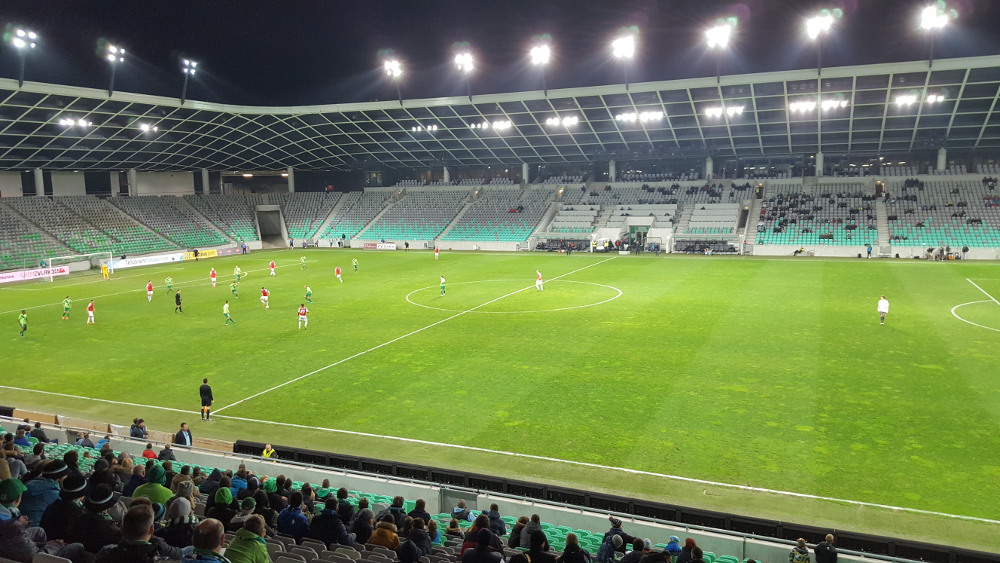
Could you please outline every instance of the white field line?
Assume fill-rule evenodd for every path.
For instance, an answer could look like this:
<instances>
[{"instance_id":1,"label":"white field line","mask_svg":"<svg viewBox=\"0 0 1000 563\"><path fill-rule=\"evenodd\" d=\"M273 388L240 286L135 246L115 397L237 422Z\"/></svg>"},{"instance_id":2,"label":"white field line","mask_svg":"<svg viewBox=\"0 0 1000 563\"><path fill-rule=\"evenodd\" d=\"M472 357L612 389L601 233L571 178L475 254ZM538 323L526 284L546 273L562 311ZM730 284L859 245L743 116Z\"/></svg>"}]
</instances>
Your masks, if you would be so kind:
<instances>
[{"instance_id":1,"label":"white field line","mask_svg":"<svg viewBox=\"0 0 1000 563\"><path fill-rule=\"evenodd\" d=\"M216 414L226 409L275 390L326 370L419 333L456 318L460 317L508 297L534 287L533 285L519 289L450 316L387 341L370 348L309 372L229 404L215 410ZM604 263L615 258L611 257L601 261L595 262L583 267L552 278L551 281L561 278Z\"/></svg>"},{"instance_id":2,"label":"white field line","mask_svg":"<svg viewBox=\"0 0 1000 563\"><path fill-rule=\"evenodd\" d=\"M954 514L845 499L720 482L706 480L592 463L514 452L386 435L281 422L269 421L225 415L218 415L217 411L212 415L224 419L261 424L269 424L304 430L316 430L339 434L400 442L418 445L477 452L495 455L558 463L641 476L659 478L703 485L727 488L747 492L771 494L801 499L845 503L853 506L875 508L908 513L993 524L1000 524L1000 520ZM53 392L0 385L0 389L37 393L82 400L184 413L194 415L194 411L96 398Z\"/></svg>"},{"instance_id":3,"label":"white field line","mask_svg":"<svg viewBox=\"0 0 1000 563\"><path fill-rule=\"evenodd\" d=\"M1000 305L1000 301L999 301L991 295L970 279L966 277L966 280L991 300L998 305Z\"/></svg>"},{"instance_id":4,"label":"white field line","mask_svg":"<svg viewBox=\"0 0 1000 563\"><path fill-rule=\"evenodd\" d=\"M77 300L82 301L88 299L97 299L137 292L141 293L145 293L145 283L138 288L100 295L87 296ZM175 283L173 287L183 287L205 283L203 279ZM29 307L24 308L28 310L45 308L46 307L60 306L62 301L56 303L46 304ZM14 309L16 310L0 311L0 315L18 313L22 309ZM270 268L265 268L253 270L247 270L244 272L267 272ZM275 266L278 268L291 267L292 264L281 266ZM220 274L218 283L224 283ZM103 280L95 280L89 283L98 283ZM149 280L149 276L129 276L132 277L145 277ZM159 287L154 293L159 293ZM67 287L61 285L57 287Z\"/></svg>"}]
</instances>

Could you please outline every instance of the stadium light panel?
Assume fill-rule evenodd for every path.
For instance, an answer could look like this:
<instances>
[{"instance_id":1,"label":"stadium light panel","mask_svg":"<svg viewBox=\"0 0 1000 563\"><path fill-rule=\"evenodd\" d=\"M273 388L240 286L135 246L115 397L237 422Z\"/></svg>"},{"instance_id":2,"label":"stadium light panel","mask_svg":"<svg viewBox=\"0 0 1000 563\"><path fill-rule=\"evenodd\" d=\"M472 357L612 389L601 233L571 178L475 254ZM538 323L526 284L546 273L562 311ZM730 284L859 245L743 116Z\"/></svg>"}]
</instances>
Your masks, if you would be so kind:
<instances>
[{"instance_id":1,"label":"stadium light panel","mask_svg":"<svg viewBox=\"0 0 1000 563\"><path fill-rule=\"evenodd\" d=\"M915 95L900 95L895 98L895 104L901 107L908 106L912 105L918 101L918 97Z\"/></svg>"},{"instance_id":2,"label":"stadium light panel","mask_svg":"<svg viewBox=\"0 0 1000 563\"><path fill-rule=\"evenodd\" d=\"M394 79L401 77L403 73L400 60L395 59L385 60L383 66L386 74L389 78Z\"/></svg>"},{"instance_id":3,"label":"stadium light panel","mask_svg":"<svg viewBox=\"0 0 1000 563\"><path fill-rule=\"evenodd\" d=\"M573 126L578 124L579 120L579 116L566 116L562 117L554 116L546 119L546 124L550 126L563 126L568 127Z\"/></svg>"},{"instance_id":4,"label":"stadium light panel","mask_svg":"<svg viewBox=\"0 0 1000 563\"><path fill-rule=\"evenodd\" d=\"M192 76L196 74L198 63L199 62L188 59L183 59L182 64L182 72L186 74Z\"/></svg>"},{"instance_id":5,"label":"stadium light panel","mask_svg":"<svg viewBox=\"0 0 1000 563\"><path fill-rule=\"evenodd\" d=\"M815 40L822 34L828 32L832 26L835 20L833 14L825 10L818 15L806 20L806 31L809 38Z\"/></svg>"},{"instance_id":6,"label":"stadium light panel","mask_svg":"<svg viewBox=\"0 0 1000 563\"><path fill-rule=\"evenodd\" d=\"M67 117L65 118L60 118L59 124L65 127L81 127L85 128L91 126L92 122L89 121L84 118L71 118Z\"/></svg>"},{"instance_id":7,"label":"stadium light panel","mask_svg":"<svg viewBox=\"0 0 1000 563\"><path fill-rule=\"evenodd\" d=\"M462 52L455 55L455 59L454 60L458 70L469 74L474 68L474 62L473 55L469 52Z\"/></svg>"},{"instance_id":8,"label":"stadium light panel","mask_svg":"<svg viewBox=\"0 0 1000 563\"><path fill-rule=\"evenodd\" d=\"M713 106L709 107L704 110L704 114L708 117L720 117L724 114L729 117L733 117L742 114L745 108L742 104L738 106L727 106L729 107Z\"/></svg>"},{"instance_id":9,"label":"stadium light panel","mask_svg":"<svg viewBox=\"0 0 1000 563\"><path fill-rule=\"evenodd\" d=\"M623 59L631 59L635 53L635 37L632 35L626 35L615 39L612 43L612 55L616 58Z\"/></svg>"},{"instance_id":10,"label":"stadium light panel","mask_svg":"<svg viewBox=\"0 0 1000 563\"><path fill-rule=\"evenodd\" d=\"M705 33L709 48L714 48L718 47L723 49L727 47L733 30L733 26L729 22L721 24L708 28Z\"/></svg>"},{"instance_id":11,"label":"stadium light panel","mask_svg":"<svg viewBox=\"0 0 1000 563\"><path fill-rule=\"evenodd\" d=\"M945 2L939 1L922 9L920 13L920 28L926 30L935 30L943 28L949 23L951 16Z\"/></svg>"},{"instance_id":12,"label":"stadium light panel","mask_svg":"<svg viewBox=\"0 0 1000 563\"><path fill-rule=\"evenodd\" d=\"M13 32L10 41L11 45L19 49L32 49L36 47L38 35L35 32L19 28Z\"/></svg>"},{"instance_id":13,"label":"stadium light panel","mask_svg":"<svg viewBox=\"0 0 1000 563\"><path fill-rule=\"evenodd\" d=\"M934 103L941 102L945 100L945 96L938 94L929 94L926 98L926 103Z\"/></svg>"},{"instance_id":14,"label":"stadium light panel","mask_svg":"<svg viewBox=\"0 0 1000 563\"><path fill-rule=\"evenodd\" d=\"M106 59L110 62L114 64L121 62L124 62L125 50L124 48L119 48L111 44L108 44L106 50Z\"/></svg>"},{"instance_id":15,"label":"stadium light panel","mask_svg":"<svg viewBox=\"0 0 1000 563\"><path fill-rule=\"evenodd\" d=\"M151 125L147 123L142 123L139 125L139 129L143 132L157 132L159 127Z\"/></svg>"},{"instance_id":16,"label":"stadium light panel","mask_svg":"<svg viewBox=\"0 0 1000 563\"><path fill-rule=\"evenodd\" d=\"M548 44L544 44L533 47L530 51L530 55L531 63L535 65L545 65L549 63L551 56L551 50Z\"/></svg>"}]
</instances>

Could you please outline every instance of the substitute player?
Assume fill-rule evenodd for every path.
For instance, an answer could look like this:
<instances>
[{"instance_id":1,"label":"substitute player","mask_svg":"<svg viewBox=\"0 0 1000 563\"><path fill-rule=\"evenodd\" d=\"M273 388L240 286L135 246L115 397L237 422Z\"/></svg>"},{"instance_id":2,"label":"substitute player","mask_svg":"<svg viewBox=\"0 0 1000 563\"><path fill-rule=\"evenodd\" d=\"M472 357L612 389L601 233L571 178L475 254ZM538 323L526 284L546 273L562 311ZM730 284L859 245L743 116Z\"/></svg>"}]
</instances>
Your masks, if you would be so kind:
<instances>
[{"instance_id":1,"label":"substitute player","mask_svg":"<svg viewBox=\"0 0 1000 563\"><path fill-rule=\"evenodd\" d=\"M352 262L354 273L357 273L359 264L357 259L356 258L352 258Z\"/></svg>"},{"instance_id":2,"label":"substitute player","mask_svg":"<svg viewBox=\"0 0 1000 563\"><path fill-rule=\"evenodd\" d=\"M237 300L238 298L238 283L236 282L232 282L230 286L231 292L235 297Z\"/></svg>"},{"instance_id":3,"label":"substitute player","mask_svg":"<svg viewBox=\"0 0 1000 563\"><path fill-rule=\"evenodd\" d=\"M304 297L307 302L311 304L313 303L312 298L312 292L311 288L307 284L305 287L304 285L305 291L305 295Z\"/></svg>"},{"instance_id":4,"label":"substitute player","mask_svg":"<svg viewBox=\"0 0 1000 563\"><path fill-rule=\"evenodd\" d=\"M175 295L175 314L179 312L183 313L182 307L182 303L181 290L178 290Z\"/></svg>"},{"instance_id":5,"label":"substitute player","mask_svg":"<svg viewBox=\"0 0 1000 563\"><path fill-rule=\"evenodd\" d=\"M94 314L95 310L94 305L94 300L92 299L89 303L87 307L87 319L86 324L95 324Z\"/></svg>"},{"instance_id":6,"label":"substitute player","mask_svg":"<svg viewBox=\"0 0 1000 563\"><path fill-rule=\"evenodd\" d=\"M211 388L208 384L208 379L204 377L203 383L200 387L199 391L201 402L201 413L203 421L211 421L210 414L211 407L214 401L214 400Z\"/></svg>"},{"instance_id":7,"label":"substitute player","mask_svg":"<svg viewBox=\"0 0 1000 563\"><path fill-rule=\"evenodd\" d=\"M275 271L276 265L274 261L275 260L271 260L269 264L270 274L272 277L276 276L276 272Z\"/></svg>"},{"instance_id":8,"label":"substitute player","mask_svg":"<svg viewBox=\"0 0 1000 563\"><path fill-rule=\"evenodd\" d=\"M341 282L339 283L343 283L342 275L342 271L340 267L338 266L336 267L335 268L335 274L336 278Z\"/></svg>"},{"instance_id":9,"label":"substitute player","mask_svg":"<svg viewBox=\"0 0 1000 563\"><path fill-rule=\"evenodd\" d=\"M300 256L300 269L303 270L308 270L308 267L306 263L306 258L303 254L303 256Z\"/></svg>"},{"instance_id":10,"label":"substitute player","mask_svg":"<svg viewBox=\"0 0 1000 563\"><path fill-rule=\"evenodd\" d=\"M217 273L213 266L210 272L210 276L211 284L213 288L216 287L217 277Z\"/></svg>"},{"instance_id":11,"label":"substitute player","mask_svg":"<svg viewBox=\"0 0 1000 563\"><path fill-rule=\"evenodd\" d=\"M889 302L883 294L877 304L877 310L879 314L880 318L880 325L884 325L885 319L889 311Z\"/></svg>"},{"instance_id":12,"label":"substitute player","mask_svg":"<svg viewBox=\"0 0 1000 563\"><path fill-rule=\"evenodd\" d=\"M236 325L236 321L231 318L230 313L230 305L228 299L224 304L223 309L223 313L226 321L224 326L227 326L231 322Z\"/></svg>"},{"instance_id":13,"label":"substitute player","mask_svg":"<svg viewBox=\"0 0 1000 563\"><path fill-rule=\"evenodd\" d=\"M165 293L168 294L172 291L172 285L173 281L171 276L167 276L165 280L165 285L166 283L167 288Z\"/></svg>"},{"instance_id":14,"label":"substitute player","mask_svg":"<svg viewBox=\"0 0 1000 563\"><path fill-rule=\"evenodd\" d=\"M536 269L536 280L535 284L536 290L540 292L543 291L543 277L539 270Z\"/></svg>"},{"instance_id":15,"label":"substitute player","mask_svg":"<svg viewBox=\"0 0 1000 563\"><path fill-rule=\"evenodd\" d=\"M27 315L26 310L22 309L22 310L18 318L18 321L21 328L20 332L20 336L24 337L24 334L28 328L27 319Z\"/></svg>"},{"instance_id":16,"label":"substitute player","mask_svg":"<svg viewBox=\"0 0 1000 563\"><path fill-rule=\"evenodd\" d=\"M242 273L242 269L238 266L237 265L234 269L234 274L236 283L239 283L241 279Z\"/></svg>"},{"instance_id":17,"label":"substitute player","mask_svg":"<svg viewBox=\"0 0 1000 563\"><path fill-rule=\"evenodd\" d=\"M150 279L146 285L147 297L147 302L151 302L154 290L153 282Z\"/></svg>"},{"instance_id":18,"label":"substitute player","mask_svg":"<svg viewBox=\"0 0 1000 563\"><path fill-rule=\"evenodd\" d=\"M302 329L303 327L308 328L308 316L309 311L303 302L298 310L298 328Z\"/></svg>"},{"instance_id":19,"label":"substitute player","mask_svg":"<svg viewBox=\"0 0 1000 563\"><path fill-rule=\"evenodd\" d=\"M269 290L262 286L261 291L260 301L264 304L266 309L269 309Z\"/></svg>"},{"instance_id":20,"label":"substitute player","mask_svg":"<svg viewBox=\"0 0 1000 563\"><path fill-rule=\"evenodd\" d=\"M62 320L69 320L70 311L72 306L71 299L67 295L63 302L63 309Z\"/></svg>"},{"instance_id":21,"label":"substitute player","mask_svg":"<svg viewBox=\"0 0 1000 563\"><path fill-rule=\"evenodd\" d=\"M445 279L442 275L440 278L440 296L444 296L446 292L445 282L447 281Z\"/></svg>"}]
</instances>

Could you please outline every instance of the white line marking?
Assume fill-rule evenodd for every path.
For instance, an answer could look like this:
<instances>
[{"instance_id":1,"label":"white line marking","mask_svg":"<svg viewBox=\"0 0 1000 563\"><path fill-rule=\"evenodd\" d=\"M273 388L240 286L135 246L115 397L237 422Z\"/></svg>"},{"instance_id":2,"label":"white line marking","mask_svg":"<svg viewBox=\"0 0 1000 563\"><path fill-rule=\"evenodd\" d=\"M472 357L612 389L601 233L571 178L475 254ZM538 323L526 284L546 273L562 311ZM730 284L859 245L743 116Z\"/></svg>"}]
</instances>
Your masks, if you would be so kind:
<instances>
[{"instance_id":1,"label":"white line marking","mask_svg":"<svg viewBox=\"0 0 1000 563\"><path fill-rule=\"evenodd\" d=\"M991 300L998 305L1000 305L1000 301L995 298L984 290L978 285L970 279L966 277L966 280Z\"/></svg>"},{"instance_id":2,"label":"white line marking","mask_svg":"<svg viewBox=\"0 0 1000 563\"><path fill-rule=\"evenodd\" d=\"M968 320L958 315L956 311L961 307L968 305L982 303L990 303L986 300L982 300L980 301L975 301L961 304L957 305L951 309L951 312L954 317L968 324L981 328L993 331L1000 332L1000 329L995 328L979 324Z\"/></svg>"},{"instance_id":3,"label":"white line marking","mask_svg":"<svg viewBox=\"0 0 1000 563\"><path fill-rule=\"evenodd\" d=\"M1000 520L961 515L845 499L720 482L619 467L608 466L600 464L477 447L354 431L246 418L233 416L218 415L216 410L212 415L224 419L261 424L270 424L298 429L315 430L346 435L395 441L430 446L480 452L490 454L565 464L624 473L734 489L742 491L780 495L796 498L844 503L856 506L882 509L992 524L1000 524ZM0 389L28 392L120 405L141 407L188 414L193 414L195 411L80 396L68 394L0 385Z\"/></svg>"},{"instance_id":4,"label":"white line marking","mask_svg":"<svg viewBox=\"0 0 1000 563\"><path fill-rule=\"evenodd\" d=\"M513 314L536 313L543 313L584 308L600 305L616 299L622 296L623 292L618 288L613 286L591 282L584 282L569 280L562 280L563 283L572 283L597 286L607 288L617 293L614 296L597 302L581 305L539 310L507 311L474 311L479 314ZM429 309L450 312L459 311L456 309L450 309L422 304L411 300L411 296L419 292L436 288L436 286L429 286L412 291L404 297L409 304ZM500 282L515 282L520 280L478 280L480 281L460 282L453 285L461 285L481 283ZM547 285L551 280L545 282Z\"/></svg>"},{"instance_id":5,"label":"white line marking","mask_svg":"<svg viewBox=\"0 0 1000 563\"><path fill-rule=\"evenodd\" d=\"M327 365L244 398L215 410L216 414L226 409L293 383L331 368L419 333L456 318L460 317L508 297L534 287L534 285L530 285L481 304L472 308L455 314L390 340ZM555 277L551 280L558 279L604 263L616 257L612 257Z\"/></svg>"}]
</instances>

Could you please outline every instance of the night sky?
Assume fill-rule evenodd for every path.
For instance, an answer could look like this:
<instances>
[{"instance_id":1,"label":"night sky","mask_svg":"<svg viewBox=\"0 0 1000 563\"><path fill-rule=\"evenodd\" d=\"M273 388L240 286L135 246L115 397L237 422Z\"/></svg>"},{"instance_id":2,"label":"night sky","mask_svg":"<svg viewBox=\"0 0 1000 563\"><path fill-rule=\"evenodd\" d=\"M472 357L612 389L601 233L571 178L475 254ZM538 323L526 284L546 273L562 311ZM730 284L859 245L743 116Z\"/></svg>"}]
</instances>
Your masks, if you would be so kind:
<instances>
[{"instance_id":1,"label":"night sky","mask_svg":"<svg viewBox=\"0 0 1000 563\"><path fill-rule=\"evenodd\" d=\"M452 63L455 42L468 42L476 56L477 68L470 80L473 94L541 89L541 74L526 62L534 37L549 33L555 57L546 74L549 89L624 82L623 68L609 57L609 44L622 27L637 26L640 32L638 53L628 76L632 82L715 75L715 57L705 48L704 29L719 17L738 16L738 29L723 64L723 74L773 71L816 66L815 46L804 39L802 20L823 8L841 8L843 15L824 44L824 66L877 63L927 58L929 42L917 28L917 12L931 0L749 0L734 3L705 0L177 0L3 0L0 25L17 24L38 32L42 40L27 58L26 80L105 89L110 79L108 63L95 54L100 37L127 49L127 60L117 71L116 90L179 97L183 80L179 60L184 55L200 62L199 72L189 86L188 99L251 105L299 105L395 99L395 89L383 76L379 51L392 48L406 67L401 86L403 98L465 95L465 84ZM935 45L936 59L1000 53L1000 0L948 0L959 18L941 33ZM12 46L0 45L0 77L17 78L18 57Z\"/></svg>"}]
</instances>

